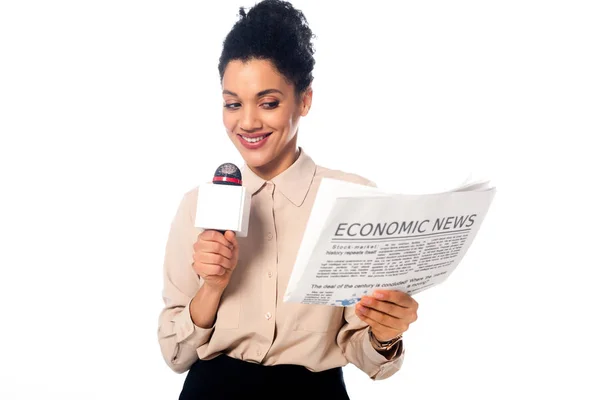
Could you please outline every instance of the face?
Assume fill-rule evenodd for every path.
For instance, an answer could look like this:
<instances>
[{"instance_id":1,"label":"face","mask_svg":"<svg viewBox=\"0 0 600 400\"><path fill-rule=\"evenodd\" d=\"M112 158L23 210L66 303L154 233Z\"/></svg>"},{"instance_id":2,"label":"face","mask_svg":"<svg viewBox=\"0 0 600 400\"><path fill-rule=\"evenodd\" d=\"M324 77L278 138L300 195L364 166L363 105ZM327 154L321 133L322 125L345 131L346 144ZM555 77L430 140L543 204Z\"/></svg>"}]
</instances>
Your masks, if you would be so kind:
<instances>
[{"instance_id":1,"label":"face","mask_svg":"<svg viewBox=\"0 0 600 400\"><path fill-rule=\"evenodd\" d=\"M297 134L299 119L308 113L312 97L312 90L307 90L298 101L292 84L288 83L271 62L264 60L251 60L245 63L234 59L226 67L222 81L224 106L223 111L223 121L228 135L249 167L265 179L269 179L282 172L295 161Z\"/></svg>"}]
</instances>

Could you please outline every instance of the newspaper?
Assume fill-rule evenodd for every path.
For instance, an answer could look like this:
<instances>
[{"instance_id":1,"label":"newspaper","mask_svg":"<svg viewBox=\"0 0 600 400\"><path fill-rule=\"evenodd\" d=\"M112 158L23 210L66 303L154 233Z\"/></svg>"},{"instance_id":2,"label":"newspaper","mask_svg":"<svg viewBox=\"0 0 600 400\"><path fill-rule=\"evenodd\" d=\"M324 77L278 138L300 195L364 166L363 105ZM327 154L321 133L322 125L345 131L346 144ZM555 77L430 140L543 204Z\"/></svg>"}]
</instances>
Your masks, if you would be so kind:
<instances>
[{"instance_id":1,"label":"newspaper","mask_svg":"<svg viewBox=\"0 0 600 400\"><path fill-rule=\"evenodd\" d=\"M386 193L376 188L333 179L323 178L313 206L284 297L285 302L339 306L350 306L377 289L399 290L414 295L445 281L455 269L472 243L488 211L496 191L487 181L466 182L453 190L430 194L398 194Z\"/></svg>"}]
</instances>

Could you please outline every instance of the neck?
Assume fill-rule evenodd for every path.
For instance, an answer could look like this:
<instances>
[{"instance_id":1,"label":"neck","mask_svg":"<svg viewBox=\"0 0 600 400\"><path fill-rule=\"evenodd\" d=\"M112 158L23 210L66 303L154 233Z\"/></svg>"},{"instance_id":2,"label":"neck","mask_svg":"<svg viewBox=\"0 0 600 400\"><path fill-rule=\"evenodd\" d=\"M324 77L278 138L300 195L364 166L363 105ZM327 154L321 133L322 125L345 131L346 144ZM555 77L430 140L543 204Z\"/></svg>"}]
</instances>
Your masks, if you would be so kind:
<instances>
[{"instance_id":1,"label":"neck","mask_svg":"<svg viewBox=\"0 0 600 400\"><path fill-rule=\"evenodd\" d=\"M294 137L277 157L270 162L260 167L251 167L251 170L258 176L267 181L272 179L282 173L294 163L298 158L300 154L300 150L296 145L296 138Z\"/></svg>"}]
</instances>

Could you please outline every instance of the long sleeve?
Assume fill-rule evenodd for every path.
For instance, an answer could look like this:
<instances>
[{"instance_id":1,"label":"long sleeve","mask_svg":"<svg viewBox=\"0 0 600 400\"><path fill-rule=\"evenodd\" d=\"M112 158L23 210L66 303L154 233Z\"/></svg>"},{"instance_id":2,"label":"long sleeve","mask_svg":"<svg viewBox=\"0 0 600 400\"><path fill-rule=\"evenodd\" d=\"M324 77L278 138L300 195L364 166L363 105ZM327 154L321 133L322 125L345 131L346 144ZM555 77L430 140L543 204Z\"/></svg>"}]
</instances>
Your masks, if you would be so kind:
<instances>
[{"instance_id":1,"label":"long sleeve","mask_svg":"<svg viewBox=\"0 0 600 400\"><path fill-rule=\"evenodd\" d=\"M189 191L182 199L171 224L165 250L163 270L163 290L162 295L164 306L161 311L159 317L157 334L162 355L168 366L177 373L184 373L198 359L197 348L208 342L215 327L206 329L195 326L191 318L189 307L190 302L202 284L201 280L192 269L193 253L193 245L199 232L194 226L192 216L193 195Z\"/></svg>"},{"instance_id":2,"label":"long sleeve","mask_svg":"<svg viewBox=\"0 0 600 400\"><path fill-rule=\"evenodd\" d=\"M344 354L347 360L363 371L373 380L380 380L388 378L397 372L401 367L404 360L404 343L401 341L395 348L395 352L389 360L374 349L370 341L368 333L368 325L355 315L355 306L345 307L344 314L345 323L340 330L337 336L337 342Z\"/></svg>"}]
</instances>

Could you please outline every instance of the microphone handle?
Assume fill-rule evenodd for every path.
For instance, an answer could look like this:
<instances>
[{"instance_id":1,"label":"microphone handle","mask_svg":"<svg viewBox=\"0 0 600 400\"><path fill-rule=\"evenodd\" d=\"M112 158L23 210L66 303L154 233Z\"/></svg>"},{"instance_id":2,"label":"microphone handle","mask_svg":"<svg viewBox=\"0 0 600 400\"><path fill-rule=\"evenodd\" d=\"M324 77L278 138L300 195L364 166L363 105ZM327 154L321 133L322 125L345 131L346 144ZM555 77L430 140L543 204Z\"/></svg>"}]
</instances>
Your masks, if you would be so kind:
<instances>
[{"instance_id":1,"label":"microphone handle","mask_svg":"<svg viewBox=\"0 0 600 400\"><path fill-rule=\"evenodd\" d=\"M235 180L235 182L233 182L225 178L225 179L220 180L216 180L216 175L214 179L213 177L213 184L227 185L234 186L241 186L241 180L238 179L240 178L229 178ZM218 230L217 231L224 235L226 231Z\"/></svg>"}]
</instances>

